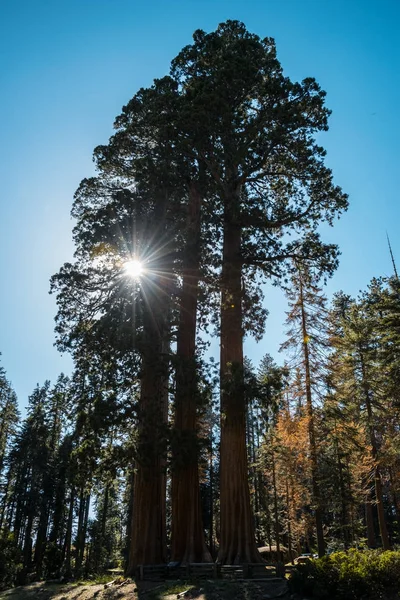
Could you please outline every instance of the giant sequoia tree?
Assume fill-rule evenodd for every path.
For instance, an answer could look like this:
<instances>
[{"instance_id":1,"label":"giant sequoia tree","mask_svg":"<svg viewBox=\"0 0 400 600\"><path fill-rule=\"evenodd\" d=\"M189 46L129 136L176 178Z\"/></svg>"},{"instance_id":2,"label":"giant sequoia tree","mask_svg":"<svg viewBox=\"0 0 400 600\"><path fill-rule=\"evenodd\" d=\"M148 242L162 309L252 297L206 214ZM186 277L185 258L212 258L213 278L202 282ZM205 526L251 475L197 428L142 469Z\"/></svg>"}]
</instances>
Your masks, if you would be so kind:
<instances>
[{"instance_id":1,"label":"giant sequoia tree","mask_svg":"<svg viewBox=\"0 0 400 600\"><path fill-rule=\"evenodd\" d=\"M284 76L276 54L274 41L270 38L262 39L248 32L243 24L236 21L229 21L220 25L216 32L208 34L200 30L194 33L194 43L183 50L172 63L172 76L176 78L185 99L186 126L190 129L201 157L217 188L220 202L220 215L218 226L223 242L220 284L221 304L221 538L218 560L225 563L252 562L259 560L255 542L247 477L247 463L245 439L245 404L243 387L244 285L250 285L258 268L264 276L283 276L285 260L298 253L319 263L319 267L331 271L336 261L336 248L324 246L315 232L317 225L324 220L331 224L334 217L347 208L347 198L332 182L332 174L324 165L324 150L315 143L314 134L327 129L328 110L324 105L325 94L312 77L295 84ZM287 243L283 235L288 232L296 234L294 241Z\"/></svg>"},{"instance_id":2,"label":"giant sequoia tree","mask_svg":"<svg viewBox=\"0 0 400 600\"><path fill-rule=\"evenodd\" d=\"M212 282L220 297L221 377L221 535L218 561L229 563L260 561L256 546L247 477L245 389L243 374L243 338L246 331L258 336L263 332L264 316L260 283L268 277L283 278L289 258L301 255L320 269L331 273L336 264L337 248L322 244L316 230L321 221L329 222L348 206L346 196L333 184L331 172L324 165L324 150L315 143L314 134L327 129L328 110L324 107L324 93L311 77L295 84L284 76L271 39L250 34L242 23L229 20L212 33L195 32L193 44L184 48L172 63L170 75L137 93L116 120L116 132L108 144L95 149L98 178L83 181L77 193L73 213L77 220L75 239L77 244L76 263L64 266L53 282L59 301L58 330L61 345L107 363L113 359L118 370L124 362L140 364L140 371L131 368L132 384L139 378L141 386L138 408L138 428L129 573L138 565L165 560L165 446L166 388L171 340L176 341L176 382L172 444L172 554L175 561L208 560L201 519L198 483L196 337L200 287ZM140 256L148 273L139 286L126 283L122 263L133 256Z\"/></svg>"}]
</instances>

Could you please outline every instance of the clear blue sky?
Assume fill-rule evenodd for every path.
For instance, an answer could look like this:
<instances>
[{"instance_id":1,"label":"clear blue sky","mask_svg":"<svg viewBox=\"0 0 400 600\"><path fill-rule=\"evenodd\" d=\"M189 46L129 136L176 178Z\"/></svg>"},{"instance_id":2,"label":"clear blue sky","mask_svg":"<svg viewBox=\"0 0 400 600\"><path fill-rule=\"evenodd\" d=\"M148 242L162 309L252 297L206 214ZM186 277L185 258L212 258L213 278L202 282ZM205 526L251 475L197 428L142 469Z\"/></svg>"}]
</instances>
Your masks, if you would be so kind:
<instances>
[{"instance_id":1,"label":"clear blue sky","mask_svg":"<svg viewBox=\"0 0 400 600\"><path fill-rule=\"evenodd\" d=\"M336 181L350 196L350 210L326 236L340 245L342 251L341 266L328 287L329 293L341 289L353 294L366 287L372 276L392 273L385 237L387 228L400 266L399 216L400 134L400 0L167 0L0 0L0 107L1 129L0 160L0 284L0 347L2 362L23 406L36 383L71 370L70 359L60 356L54 347L53 320L56 310L54 298L48 295L49 279L72 254L70 210L73 194L81 179L93 174L92 149L109 138L115 116L134 93L168 71L170 60L190 41L194 29L214 30L218 23L227 19L241 19L253 33L276 38L278 56L287 75L297 80L313 75L327 92L327 104L333 111L328 132L321 141L328 151L327 163L333 169ZM266 297L270 314L265 340L260 344L248 343L247 352L255 361L267 351L275 355L282 337L283 303L280 294L274 289Z\"/></svg>"}]
</instances>

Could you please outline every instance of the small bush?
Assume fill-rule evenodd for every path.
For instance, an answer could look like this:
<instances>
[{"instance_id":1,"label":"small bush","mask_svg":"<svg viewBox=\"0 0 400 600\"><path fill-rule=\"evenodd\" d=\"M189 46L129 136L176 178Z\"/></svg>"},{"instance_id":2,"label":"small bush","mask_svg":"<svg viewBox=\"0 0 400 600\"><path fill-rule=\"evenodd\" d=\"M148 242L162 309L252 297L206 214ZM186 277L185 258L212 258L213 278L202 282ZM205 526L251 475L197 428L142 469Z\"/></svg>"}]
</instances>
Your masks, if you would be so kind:
<instances>
[{"instance_id":1,"label":"small bush","mask_svg":"<svg viewBox=\"0 0 400 600\"><path fill-rule=\"evenodd\" d=\"M347 552L339 552L305 564L299 565L290 578L289 583L291 590L296 593L320 599L335 598L335 600L364 600L368 598L376 600L397 594L400 590L400 552L387 551L383 552L370 550L366 551L351 550Z\"/></svg>"},{"instance_id":2,"label":"small bush","mask_svg":"<svg viewBox=\"0 0 400 600\"><path fill-rule=\"evenodd\" d=\"M21 553L15 542L14 536L12 533L3 530L0 535L0 590L13 586L17 579L19 574L22 570L22 560Z\"/></svg>"}]
</instances>

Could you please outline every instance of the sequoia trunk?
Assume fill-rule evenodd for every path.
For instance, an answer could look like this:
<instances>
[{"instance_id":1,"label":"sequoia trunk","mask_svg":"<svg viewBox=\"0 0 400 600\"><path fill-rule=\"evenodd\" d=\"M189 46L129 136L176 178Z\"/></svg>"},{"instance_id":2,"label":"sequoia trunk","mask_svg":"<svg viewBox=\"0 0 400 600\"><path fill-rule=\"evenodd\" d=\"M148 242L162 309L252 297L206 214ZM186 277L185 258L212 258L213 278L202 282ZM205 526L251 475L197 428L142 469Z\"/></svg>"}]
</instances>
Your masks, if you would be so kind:
<instances>
[{"instance_id":1,"label":"sequoia trunk","mask_svg":"<svg viewBox=\"0 0 400 600\"><path fill-rule=\"evenodd\" d=\"M189 190L189 211L180 308L180 318L177 342L177 359L174 425L172 443L172 489L171 560L185 563L211 561L211 556L206 547L201 510L198 465L197 420L197 400L198 396L196 358L196 325L198 294L200 250L200 214L201 196L193 183Z\"/></svg>"},{"instance_id":2,"label":"sequoia trunk","mask_svg":"<svg viewBox=\"0 0 400 600\"><path fill-rule=\"evenodd\" d=\"M162 313L161 300L153 298L150 289L148 293L149 309L144 316L144 329L145 341L143 346L141 387L138 416L137 469L134 484L133 514L131 524L131 536L127 575L133 575L138 565L163 563L166 559L166 522L165 454L166 398L165 389L167 374L166 358L163 352L163 344L165 332L165 317Z\"/></svg>"},{"instance_id":3,"label":"sequoia trunk","mask_svg":"<svg viewBox=\"0 0 400 600\"><path fill-rule=\"evenodd\" d=\"M238 195L226 202L224 218L223 260L222 273L220 373L221 383L221 442L220 473L220 526L221 532L218 562L225 564L253 563L263 561L256 547L253 518L250 501L246 444L246 410L244 393L243 370L242 290L241 279L241 228L238 223L239 199Z\"/></svg>"}]
</instances>

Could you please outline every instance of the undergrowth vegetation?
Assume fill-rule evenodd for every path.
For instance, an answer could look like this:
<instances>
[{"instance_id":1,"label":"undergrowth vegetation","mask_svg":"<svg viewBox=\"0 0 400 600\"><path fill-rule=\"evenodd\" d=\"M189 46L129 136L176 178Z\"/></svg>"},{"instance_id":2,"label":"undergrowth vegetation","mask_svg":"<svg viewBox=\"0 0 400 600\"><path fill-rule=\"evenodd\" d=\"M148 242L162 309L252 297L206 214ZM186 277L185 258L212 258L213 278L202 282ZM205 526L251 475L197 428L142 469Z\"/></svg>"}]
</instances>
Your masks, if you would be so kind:
<instances>
[{"instance_id":1,"label":"undergrowth vegetation","mask_svg":"<svg viewBox=\"0 0 400 600\"><path fill-rule=\"evenodd\" d=\"M291 591L303 596L320 599L353 600L379 599L397 597L400 590L400 551L383 551L374 550L360 551L353 549L346 552L340 552L300 565L292 574L289 581Z\"/></svg>"}]
</instances>

